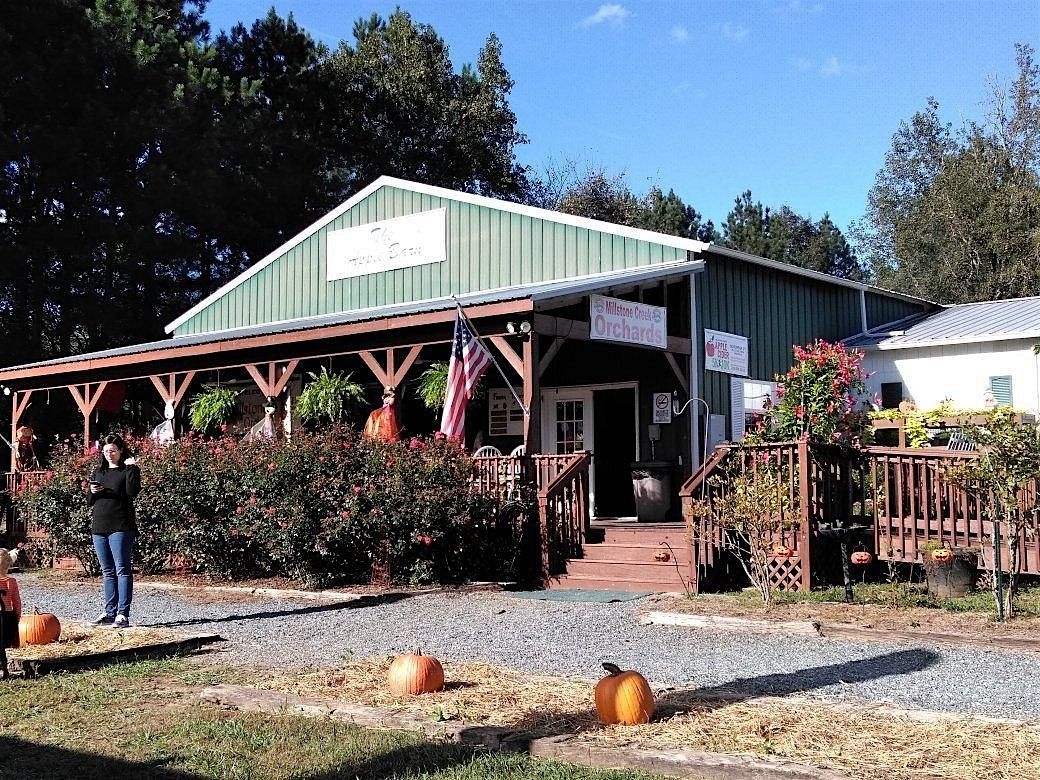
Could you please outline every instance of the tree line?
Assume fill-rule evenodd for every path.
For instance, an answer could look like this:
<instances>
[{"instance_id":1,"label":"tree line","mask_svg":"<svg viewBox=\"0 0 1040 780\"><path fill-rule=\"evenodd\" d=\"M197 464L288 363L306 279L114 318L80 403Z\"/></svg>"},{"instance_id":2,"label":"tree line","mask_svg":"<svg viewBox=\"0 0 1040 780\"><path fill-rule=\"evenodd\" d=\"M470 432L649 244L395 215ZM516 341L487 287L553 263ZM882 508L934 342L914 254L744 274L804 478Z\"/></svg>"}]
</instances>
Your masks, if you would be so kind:
<instances>
[{"instance_id":1,"label":"tree line","mask_svg":"<svg viewBox=\"0 0 1040 780\"><path fill-rule=\"evenodd\" d=\"M1019 78L1007 93L995 93L988 122L955 130L940 123L934 102L899 130L870 197L870 210L855 230L860 257L828 215L815 220L786 206L766 207L745 190L719 227L670 189L655 185L642 195L628 187L624 175L568 162L537 172L518 163L516 149L527 141L508 102L513 82L503 63L500 40L490 34L473 65L456 66L438 32L402 11L357 20L350 40L328 48L277 12L214 35L204 17L205 0L7 0L0 7L0 362L8 365L161 338L163 325L375 178L385 174L712 242L838 276L868 280L944 302L1040 292L1036 276L1040 211L1037 182L1040 111L1031 49L1019 46Z\"/></svg>"}]
</instances>

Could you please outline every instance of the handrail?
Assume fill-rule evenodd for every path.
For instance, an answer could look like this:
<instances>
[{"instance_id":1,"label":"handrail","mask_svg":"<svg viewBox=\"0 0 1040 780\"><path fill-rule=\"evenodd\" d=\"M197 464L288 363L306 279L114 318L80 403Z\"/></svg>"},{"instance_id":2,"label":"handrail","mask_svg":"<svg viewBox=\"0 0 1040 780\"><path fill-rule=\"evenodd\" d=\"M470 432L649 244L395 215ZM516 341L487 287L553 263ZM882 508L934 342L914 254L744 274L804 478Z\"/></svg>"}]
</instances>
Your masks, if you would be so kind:
<instances>
[{"instance_id":1,"label":"handrail","mask_svg":"<svg viewBox=\"0 0 1040 780\"><path fill-rule=\"evenodd\" d=\"M731 445L719 445L708 458L686 481L679 490L679 498L692 497L696 490L703 482L730 453L732 449Z\"/></svg>"},{"instance_id":2,"label":"handrail","mask_svg":"<svg viewBox=\"0 0 1040 780\"><path fill-rule=\"evenodd\" d=\"M944 459L948 458L971 459L978 457L978 451L949 450L941 447L913 448L884 447L878 446L870 446L863 449L866 454L881 455L919 456L925 459Z\"/></svg>"},{"instance_id":3,"label":"handrail","mask_svg":"<svg viewBox=\"0 0 1040 780\"><path fill-rule=\"evenodd\" d=\"M571 458L560 472L544 487L538 489L538 498L548 498L553 497L562 490L566 483L570 481L575 475L585 469L591 460L591 453L587 451L573 453Z\"/></svg>"}]
</instances>

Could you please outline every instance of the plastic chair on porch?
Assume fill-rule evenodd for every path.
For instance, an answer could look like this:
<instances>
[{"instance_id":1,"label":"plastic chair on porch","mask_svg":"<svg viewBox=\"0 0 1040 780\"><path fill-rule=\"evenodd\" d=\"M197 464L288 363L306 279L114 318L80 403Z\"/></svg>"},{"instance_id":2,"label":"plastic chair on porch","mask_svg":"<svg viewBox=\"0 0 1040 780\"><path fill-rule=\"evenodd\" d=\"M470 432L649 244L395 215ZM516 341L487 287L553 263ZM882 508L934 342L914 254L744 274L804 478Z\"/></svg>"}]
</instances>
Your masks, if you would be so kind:
<instances>
[{"instance_id":1,"label":"plastic chair on porch","mask_svg":"<svg viewBox=\"0 0 1040 780\"><path fill-rule=\"evenodd\" d=\"M501 451L498 448L491 445L484 445L477 449L473 454L473 458L484 457L498 457L502 455Z\"/></svg>"},{"instance_id":2,"label":"plastic chair on porch","mask_svg":"<svg viewBox=\"0 0 1040 780\"><path fill-rule=\"evenodd\" d=\"M523 481L524 475L524 463L522 459L526 454L526 446L522 444L514 448L510 453L509 471L506 497L511 500L519 500L520 494L519 488Z\"/></svg>"}]
</instances>

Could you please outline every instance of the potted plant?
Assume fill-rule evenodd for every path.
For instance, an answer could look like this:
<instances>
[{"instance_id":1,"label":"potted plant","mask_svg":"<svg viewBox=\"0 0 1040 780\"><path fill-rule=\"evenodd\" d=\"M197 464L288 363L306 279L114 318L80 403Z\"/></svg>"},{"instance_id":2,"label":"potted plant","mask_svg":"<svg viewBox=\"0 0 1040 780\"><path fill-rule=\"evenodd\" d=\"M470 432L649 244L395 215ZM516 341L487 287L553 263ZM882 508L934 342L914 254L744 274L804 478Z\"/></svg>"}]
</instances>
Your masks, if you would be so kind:
<instances>
[{"instance_id":1,"label":"potted plant","mask_svg":"<svg viewBox=\"0 0 1040 780\"><path fill-rule=\"evenodd\" d=\"M351 378L351 374L330 373L323 365L320 374L308 373L311 381L296 400L296 411L305 422L313 425L330 424L343 421L352 417L354 411L365 403L365 395L362 386Z\"/></svg>"},{"instance_id":2,"label":"potted plant","mask_svg":"<svg viewBox=\"0 0 1040 780\"><path fill-rule=\"evenodd\" d=\"M196 432L205 434L216 430L232 421L237 413L237 401L240 391L214 386L208 387L192 398L190 409L191 426Z\"/></svg>"}]
</instances>

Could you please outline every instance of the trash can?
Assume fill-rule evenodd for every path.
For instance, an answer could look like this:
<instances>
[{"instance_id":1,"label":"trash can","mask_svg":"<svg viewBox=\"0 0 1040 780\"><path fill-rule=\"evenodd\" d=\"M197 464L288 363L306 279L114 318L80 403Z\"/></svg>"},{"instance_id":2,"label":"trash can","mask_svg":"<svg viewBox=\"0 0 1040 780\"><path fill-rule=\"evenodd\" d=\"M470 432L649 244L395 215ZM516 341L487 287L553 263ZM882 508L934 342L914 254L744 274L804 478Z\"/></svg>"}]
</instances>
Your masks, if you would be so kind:
<instances>
[{"instance_id":1,"label":"trash can","mask_svg":"<svg viewBox=\"0 0 1040 780\"><path fill-rule=\"evenodd\" d=\"M637 517L640 522L661 522L665 520L672 502L671 487L672 463L661 461L645 461L631 464L633 491Z\"/></svg>"}]
</instances>

